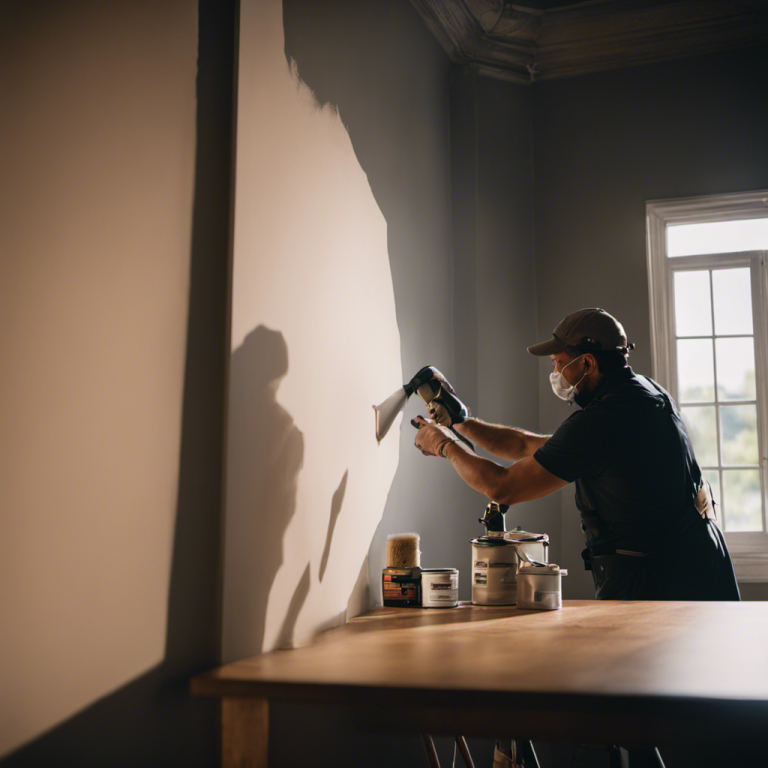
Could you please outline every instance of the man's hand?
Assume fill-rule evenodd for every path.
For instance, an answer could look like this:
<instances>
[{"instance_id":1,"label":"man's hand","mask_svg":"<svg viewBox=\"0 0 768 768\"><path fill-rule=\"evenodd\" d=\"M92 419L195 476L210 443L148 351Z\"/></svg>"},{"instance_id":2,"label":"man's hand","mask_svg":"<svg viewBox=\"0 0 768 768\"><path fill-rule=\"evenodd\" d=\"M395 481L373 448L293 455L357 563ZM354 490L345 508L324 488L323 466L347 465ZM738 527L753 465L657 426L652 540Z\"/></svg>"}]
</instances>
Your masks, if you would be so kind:
<instances>
[{"instance_id":1,"label":"man's hand","mask_svg":"<svg viewBox=\"0 0 768 768\"><path fill-rule=\"evenodd\" d=\"M438 370L433 380L439 387L438 393L428 405L428 411L431 417L437 424L448 427L461 423L469 416L469 410L458 398L452 386Z\"/></svg>"},{"instance_id":2,"label":"man's hand","mask_svg":"<svg viewBox=\"0 0 768 768\"><path fill-rule=\"evenodd\" d=\"M417 427L417 432L415 440L415 446L421 450L424 455L431 456L444 456L443 452L449 443L458 441L456 435L447 427L435 424L429 422L421 416L417 416L412 420L412 424Z\"/></svg>"}]
</instances>

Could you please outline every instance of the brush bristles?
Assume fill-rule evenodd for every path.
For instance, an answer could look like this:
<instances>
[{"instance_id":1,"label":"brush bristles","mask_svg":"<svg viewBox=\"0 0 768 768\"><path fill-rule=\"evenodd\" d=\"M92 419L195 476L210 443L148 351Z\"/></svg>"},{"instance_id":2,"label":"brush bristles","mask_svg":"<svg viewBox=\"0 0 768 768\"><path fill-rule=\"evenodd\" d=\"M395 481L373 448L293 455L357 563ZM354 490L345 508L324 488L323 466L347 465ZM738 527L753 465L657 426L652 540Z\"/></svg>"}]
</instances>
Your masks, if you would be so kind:
<instances>
[{"instance_id":1,"label":"brush bristles","mask_svg":"<svg viewBox=\"0 0 768 768\"><path fill-rule=\"evenodd\" d=\"M404 568L420 567L419 534L413 533L403 533L388 535L387 542L386 562L387 567Z\"/></svg>"}]
</instances>

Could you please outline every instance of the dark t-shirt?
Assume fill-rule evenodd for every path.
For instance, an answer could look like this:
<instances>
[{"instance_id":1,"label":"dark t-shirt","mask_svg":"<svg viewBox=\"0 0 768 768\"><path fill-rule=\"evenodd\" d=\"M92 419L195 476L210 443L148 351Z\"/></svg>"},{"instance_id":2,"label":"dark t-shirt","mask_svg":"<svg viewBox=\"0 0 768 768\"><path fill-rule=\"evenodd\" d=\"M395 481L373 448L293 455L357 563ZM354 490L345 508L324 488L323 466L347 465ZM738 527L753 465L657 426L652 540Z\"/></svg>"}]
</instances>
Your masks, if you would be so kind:
<instances>
[{"instance_id":1,"label":"dark t-shirt","mask_svg":"<svg viewBox=\"0 0 768 768\"><path fill-rule=\"evenodd\" d=\"M703 520L694 510L694 500L702 479L687 431L671 398L658 384L626 367L601 379L584 408L572 414L533 456L546 470L564 480L576 483L576 498L591 555L598 599L689 600L739 600L739 591L723 534L712 520ZM626 554L627 550L644 556Z\"/></svg>"},{"instance_id":2,"label":"dark t-shirt","mask_svg":"<svg viewBox=\"0 0 768 768\"><path fill-rule=\"evenodd\" d=\"M669 395L657 384L626 367L601 379L586 406L572 414L534 455L535 459L552 474L577 486L576 499L590 543L611 539L624 548L648 551L688 513L699 486L701 476L687 432Z\"/></svg>"}]
</instances>

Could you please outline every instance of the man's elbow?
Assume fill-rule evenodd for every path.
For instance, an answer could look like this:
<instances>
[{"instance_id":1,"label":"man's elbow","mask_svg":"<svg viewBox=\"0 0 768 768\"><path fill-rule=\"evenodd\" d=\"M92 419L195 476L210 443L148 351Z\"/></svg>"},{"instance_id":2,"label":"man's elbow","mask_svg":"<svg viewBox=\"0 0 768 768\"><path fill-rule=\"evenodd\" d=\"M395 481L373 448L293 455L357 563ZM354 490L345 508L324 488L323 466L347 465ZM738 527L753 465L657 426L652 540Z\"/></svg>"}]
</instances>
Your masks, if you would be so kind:
<instances>
[{"instance_id":1,"label":"man's elbow","mask_svg":"<svg viewBox=\"0 0 768 768\"><path fill-rule=\"evenodd\" d=\"M521 501L519 489L512 484L507 475L499 475L499 476L489 479L484 490L485 495L492 500L500 504L512 505Z\"/></svg>"},{"instance_id":2,"label":"man's elbow","mask_svg":"<svg viewBox=\"0 0 768 768\"><path fill-rule=\"evenodd\" d=\"M486 493L490 498L498 503L511 505L540 498L560 490L567 483L546 471L533 459L525 459L486 478L488 487Z\"/></svg>"}]
</instances>

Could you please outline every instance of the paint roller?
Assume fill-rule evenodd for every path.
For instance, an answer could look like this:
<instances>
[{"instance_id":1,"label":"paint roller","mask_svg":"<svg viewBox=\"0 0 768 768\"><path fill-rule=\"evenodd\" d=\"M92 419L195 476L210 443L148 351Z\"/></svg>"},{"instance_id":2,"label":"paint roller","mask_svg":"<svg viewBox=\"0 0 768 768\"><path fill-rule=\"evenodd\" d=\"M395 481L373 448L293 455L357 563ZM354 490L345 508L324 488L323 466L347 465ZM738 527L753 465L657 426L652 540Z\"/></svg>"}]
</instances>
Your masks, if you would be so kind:
<instances>
[{"instance_id":1,"label":"paint roller","mask_svg":"<svg viewBox=\"0 0 768 768\"><path fill-rule=\"evenodd\" d=\"M376 434L379 444L391 427L399 413L402 412L409 398L416 391L428 407L438 396L442 399L452 398L457 400L452 392L443 387L445 379L438 369L432 366L425 366L417 372L413 378L378 405L374 405ZM474 451L474 447L470 441L451 427L452 431ZM418 429L418 424L412 419L411 424Z\"/></svg>"}]
</instances>

